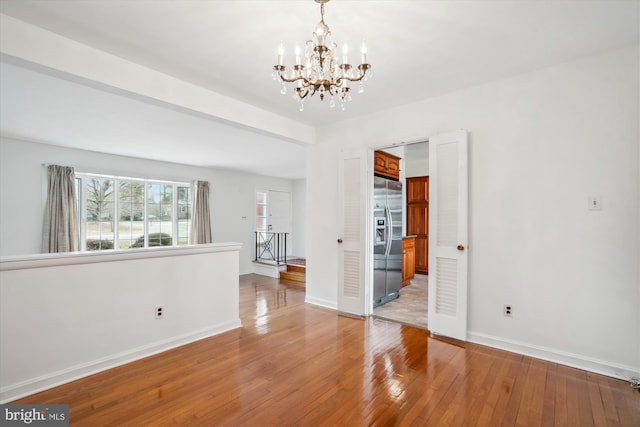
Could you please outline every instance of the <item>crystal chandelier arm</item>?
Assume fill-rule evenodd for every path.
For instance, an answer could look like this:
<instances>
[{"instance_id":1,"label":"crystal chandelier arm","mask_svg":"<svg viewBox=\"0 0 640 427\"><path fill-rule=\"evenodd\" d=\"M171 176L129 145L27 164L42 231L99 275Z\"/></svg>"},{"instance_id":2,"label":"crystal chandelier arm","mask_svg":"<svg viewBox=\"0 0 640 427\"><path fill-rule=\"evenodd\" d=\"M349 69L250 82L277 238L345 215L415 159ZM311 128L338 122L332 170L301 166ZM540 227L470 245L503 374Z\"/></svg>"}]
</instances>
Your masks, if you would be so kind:
<instances>
[{"instance_id":1,"label":"crystal chandelier arm","mask_svg":"<svg viewBox=\"0 0 640 427\"><path fill-rule=\"evenodd\" d=\"M282 75L279 75L281 79L286 82L291 83L302 80L305 86L312 86L313 84L308 78L304 76L300 76L293 78L288 78Z\"/></svg>"},{"instance_id":2,"label":"crystal chandelier arm","mask_svg":"<svg viewBox=\"0 0 640 427\"><path fill-rule=\"evenodd\" d=\"M300 75L296 77L292 78L288 78L284 75L285 67L281 65L276 65L275 67L274 65L274 70L278 73L278 77L283 81L285 82L292 83L298 81L302 81L305 87L308 86L313 86L313 82L305 76L304 75Z\"/></svg>"},{"instance_id":3,"label":"crystal chandelier arm","mask_svg":"<svg viewBox=\"0 0 640 427\"><path fill-rule=\"evenodd\" d=\"M342 76L337 78L336 81L336 85L339 86L343 79L344 80L345 80L353 82L357 82L362 80L365 76L367 71L371 68L370 64L362 64L357 67L361 74L357 77Z\"/></svg>"},{"instance_id":4,"label":"crystal chandelier arm","mask_svg":"<svg viewBox=\"0 0 640 427\"><path fill-rule=\"evenodd\" d=\"M357 82L361 80L365 77L365 74L364 73L357 77L350 77L346 76L337 78L336 81L336 86L340 86L341 82L344 80L346 80L352 82Z\"/></svg>"}]
</instances>

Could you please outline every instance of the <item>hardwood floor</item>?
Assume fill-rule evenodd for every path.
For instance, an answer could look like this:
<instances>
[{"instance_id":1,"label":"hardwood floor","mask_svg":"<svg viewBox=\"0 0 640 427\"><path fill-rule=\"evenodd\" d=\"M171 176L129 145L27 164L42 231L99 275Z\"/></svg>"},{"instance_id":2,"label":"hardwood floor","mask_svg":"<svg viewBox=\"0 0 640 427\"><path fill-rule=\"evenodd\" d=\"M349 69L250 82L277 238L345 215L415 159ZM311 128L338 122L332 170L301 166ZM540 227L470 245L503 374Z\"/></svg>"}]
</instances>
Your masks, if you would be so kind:
<instances>
[{"instance_id":1,"label":"hardwood floor","mask_svg":"<svg viewBox=\"0 0 640 427\"><path fill-rule=\"evenodd\" d=\"M240 288L242 328L200 341L76 381L17 401L21 403L69 403L72 426L152 426L175 425L202 426L317 426L324 425L357 426L366 425L397 426L640 426L640 392L632 389L625 382L548 362L473 344L458 345L430 338L427 331L375 318L360 320L339 316L333 311L304 303L304 289L295 283L254 275L241 276Z\"/></svg>"}]
</instances>

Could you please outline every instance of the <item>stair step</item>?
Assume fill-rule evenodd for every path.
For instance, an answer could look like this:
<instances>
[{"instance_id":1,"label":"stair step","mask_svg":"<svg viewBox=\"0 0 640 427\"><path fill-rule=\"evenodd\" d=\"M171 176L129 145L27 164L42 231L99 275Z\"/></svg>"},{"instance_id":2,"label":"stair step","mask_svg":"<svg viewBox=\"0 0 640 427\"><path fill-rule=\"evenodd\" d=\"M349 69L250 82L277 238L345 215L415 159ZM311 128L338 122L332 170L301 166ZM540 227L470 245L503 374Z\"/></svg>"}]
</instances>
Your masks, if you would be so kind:
<instances>
[{"instance_id":1,"label":"stair step","mask_svg":"<svg viewBox=\"0 0 640 427\"><path fill-rule=\"evenodd\" d=\"M290 272L295 272L306 273L306 267L297 265L287 264L287 271Z\"/></svg>"},{"instance_id":2,"label":"stair step","mask_svg":"<svg viewBox=\"0 0 640 427\"><path fill-rule=\"evenodd\" d=\"M305 282L306 280L306 276L305 272L295 271L281 271L280 274L280 278L299 282Z\"/></svg>"}]
</instances>

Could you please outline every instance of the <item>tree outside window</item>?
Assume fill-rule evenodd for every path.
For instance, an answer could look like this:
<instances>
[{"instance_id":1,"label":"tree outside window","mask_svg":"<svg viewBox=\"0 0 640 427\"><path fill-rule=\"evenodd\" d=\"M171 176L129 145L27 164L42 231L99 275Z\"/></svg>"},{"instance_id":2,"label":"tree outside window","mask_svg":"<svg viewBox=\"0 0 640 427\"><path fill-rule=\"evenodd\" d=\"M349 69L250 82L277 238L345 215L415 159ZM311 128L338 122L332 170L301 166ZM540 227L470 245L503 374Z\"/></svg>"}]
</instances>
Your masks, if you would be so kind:
<instances>
[{"instance_id":1,"label":"tree outside window","mask_svg":"<svg viewBox=\"0 0 640 427\"><path fill-rule=\"evenodd\" d=\"M86 180L86 250L96 250L113 249L114 234L113 211L114 207L113 200L113 181L109 179L103 179L91 178Z\"/></svg>"},{"instance_id":2,"label":"tree outside window","mask_svg":"<svg viewBox=\"0 0 640 427\"><path fill-rule=\"evenodd\" d=\"M129 181L120 181L119 186L118 199L119 221L118 234L119 248L124 249L133 247L137 240L141 238L144 244L145 227L144 216L145 194L145 186L143 182Z\"/></svg>"}]
</instances>

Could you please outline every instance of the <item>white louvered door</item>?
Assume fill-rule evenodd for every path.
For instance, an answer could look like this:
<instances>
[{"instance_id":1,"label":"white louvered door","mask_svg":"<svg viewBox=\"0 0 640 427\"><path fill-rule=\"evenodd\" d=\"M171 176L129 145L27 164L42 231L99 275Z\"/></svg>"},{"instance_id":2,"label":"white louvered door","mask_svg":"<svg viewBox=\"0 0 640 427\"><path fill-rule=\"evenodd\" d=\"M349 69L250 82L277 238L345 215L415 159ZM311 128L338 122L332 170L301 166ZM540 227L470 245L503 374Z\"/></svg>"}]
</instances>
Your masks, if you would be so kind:
<instances>
[{"instance_id":1,"label":"white louvered door","mask_svg":"<svg viewBox=\"0 0 640 427\"><path fill-rule=\"evenodd\" d=\"M466 131L462 130L434 136L429 138L429 170L430 174L429 225L429 270L428 293L428 326L430 332L466 341L467 321L467 264L468 252L467 248L468 232L468 139Z\"/></svg>"},{"instance_id":2,"label":"white louvered door","mask_svg":"<svg viewBox=\"0 0 640 427\"><path fill-rule=\"evenodd\" d=\"M365 194L366 182L366 150L361 150L341 152L338 182L339 199L338 204L338 226L339 234L337 240L339 261L338 284L338 308L340 312L356 315L364 315L366 310L365 297L365 270L366 240L364 235L366 226L365 218L366 200Z\"/></svg>"}]
</instances>

